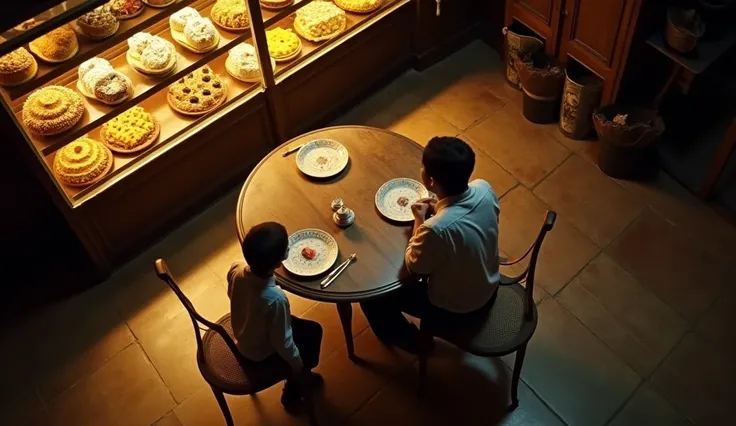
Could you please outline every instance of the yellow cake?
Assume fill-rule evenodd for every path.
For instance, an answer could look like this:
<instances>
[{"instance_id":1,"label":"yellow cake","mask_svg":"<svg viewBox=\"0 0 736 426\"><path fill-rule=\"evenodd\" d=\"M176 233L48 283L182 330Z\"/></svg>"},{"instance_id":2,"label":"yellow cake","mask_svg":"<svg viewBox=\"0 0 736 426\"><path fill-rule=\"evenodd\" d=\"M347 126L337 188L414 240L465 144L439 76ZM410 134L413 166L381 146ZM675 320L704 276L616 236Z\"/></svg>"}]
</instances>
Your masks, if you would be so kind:
<instances>
[{"instance_id":1,"label":"yellow cake","mask_svg":"<svg viewBox=\"0 0 736 426\"><path fill-rule=\"evenodd\" d=\"M149 141L155 130L155 122L152 115L139 106L136 106L131 108L102 125L103 142L114 149L131 150Z\"/></svg>"},{"instance_id":2,"label":"yellow cake","mask_svg":"<svg viewBox=\"0 0 736 426\"><path fill-rule=\"evenodd\" d=\"M34 76L38 68L36 60L25 48L21 47L1 57L0 58L0 85L7 86L17 85L29 80Z\"/></svg>"},{"instance_id":3,"label":"yellow cake","mask_svg":"<svg viewBox=\"0 0 736 426\"><path fill-rule=\"evenodd\" d=\"M345 11L341 9L331 2L316 0L297 10L294 24L296 31L309 40L316 41L329 38L345 29L347 20Z\"/></svg>"},{"instance_id":4,"label":"yellow cake","mask_svg":"<svg viewBox=\"0 0 736 426\"><path fill-rule=\"evenodd\" d=\"M84 105L82 100L76 92L66 87L60 86L47 86L30 94L22 107L22 119L25 126L33 133L43 135L54 135L66 131L75 125L82 117L84 113Z\"/></svg>"},{"instance_id":5,"label":"yellow cake","mask_svg":"<svg viewBox=\"0 0 736 426\"><path fill-rule=\"evenodd\" d=\"M78 52L78 41L75 33L68 25L64 25L30 42L29 47L31 51L45 61L56 62L62 62L71 58Z\"/></svg>"},{"instance_id":6,"label":"yellow cake","mask_svg":"<svg viewBox=\"0 0 736 426\"><path fill-rule=\"evenodd\" d=\"M236 29L238 30L250 28L250 24L245 0L217 0L211 11L211 19L217 24L227 29Z\"/></svg>"},{"instance_id":7,"label":"yellow cake","mask_svg":"<svg viewBox=\"0 0 736 426\"><path fill-rule=\"evenodd\" d=\"M270 30L266 31L269 54L276 59L287 57L298 51L301 47L301 42L296 34L290 29L285 29L277 27Z\"/></svg>"},{"instance_id":8,"label":"yellow cake","mask_svg":"<svg viewBox=\"0 0 736 426\"><path fill-rule=\"evenodd\" d=\"M82 186L87 185L99 179L110 170L113 160L110 151L101 143L85 135L60 149L54 157L53 166L54 171L60 180L64 183L73 186Z\"/></svg>"},{"instance_id":9,"label":"yellow cake","mask_svg":"<svg viewBox=\"0 0 736 426\"><path fill-rule=\"evenodd\" d=\"M368 13L378 9L382 4L382 0L334 0L334 3L339 7L346 11L358 13Z\"/></svg>"}]
</instances>

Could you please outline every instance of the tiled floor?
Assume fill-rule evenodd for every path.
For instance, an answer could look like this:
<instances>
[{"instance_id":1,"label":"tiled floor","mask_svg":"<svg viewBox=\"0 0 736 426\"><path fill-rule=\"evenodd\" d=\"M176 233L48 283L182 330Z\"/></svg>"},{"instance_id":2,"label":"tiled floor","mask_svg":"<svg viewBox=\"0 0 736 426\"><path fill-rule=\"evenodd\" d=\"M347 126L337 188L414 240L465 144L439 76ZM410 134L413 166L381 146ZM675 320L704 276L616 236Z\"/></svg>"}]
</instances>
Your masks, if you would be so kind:
<instances>
[{"instance_id":1,"label":"tiled floor","mask_svg":"<svg viewBox=\"0 0 736 426\"><path fill-rule=\"evenodd\" d=\"M324 425L455 425L649 426L733 424L736 336L730 315L736 307L736 229L729 226L663 173L652 183L613 181L595 167L595 143L567 140L553 126L532 125L521 117L519 93L505 86L496 53L477 42L423 73L409 72L341 118L339 123L359 123L387 127L423 143L433 135L458 135L472 144L478 156L475 176L489 180L502 198L500 249L509 256L521 254L534 235L547 208L559 212L559 221L543 247L538 275L539 326L527 352L520 389L521 405L513 414L504 413L513 355L495 361L469 356L441 343L430 363L430 389L422 399L415 396L415 360L378 343L361 314L353 321L357 352L368 362L362 366L348 361L335 307L292 297L293 312L321 322L326 329L320 371L327 383L318 403L318 415ZM191 323L173 294L153 275L152 259L163 255L181 279L183 289L203 315L215 319L227 311L224 274L230 262L239 257L234 231L235 191L125 267L104 284L40 312L2 333L2 424L18 426L63 425L187 426L224 424L218 406L197 369ZM279 385L256 397L228 397L237 425L304 425L307 421L286 415L279 404Z\"/></svg>"}]
</instances>

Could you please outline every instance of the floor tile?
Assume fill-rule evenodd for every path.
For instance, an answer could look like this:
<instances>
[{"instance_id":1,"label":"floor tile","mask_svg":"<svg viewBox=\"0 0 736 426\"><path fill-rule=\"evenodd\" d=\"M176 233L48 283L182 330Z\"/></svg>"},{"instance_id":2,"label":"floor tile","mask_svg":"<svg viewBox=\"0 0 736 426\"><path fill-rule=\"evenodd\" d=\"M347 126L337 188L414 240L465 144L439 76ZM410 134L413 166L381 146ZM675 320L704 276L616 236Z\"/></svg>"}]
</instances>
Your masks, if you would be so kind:
<instances>
[{"instance_id":1,"label":"floor tile","mask_svg":"<svg viewBox=\"0 0 736 426\"><path fill-rule=\"evenodd\" d=\"M590 138L581 140L575 140L564 135L560 132L558 123L541 125L545 131L559 142L570 150L576 153L591 163L597 165L597 158L600 145L598 141L592 135Z\"/></svg>"},{"instance_id":2,"label":"floor tile","mask_svg":"<svg viewBox=\"0 0 736 426\"><path fill-rule=\"evenodd\" d=\"M736 329L732 324L733 315L736 310L736 287L730 285L714 304L703 316L697 324L697 330L699 334L709 340L713 344L718 346L735 358L736 358Z\"/></svg>"},{"instance_id":3,"label":"floor tile","mask_svg":"<svg viewBox=\"0 0 736 426\"><path fill-rule=\"evenodd\" d=\"M471 179L483 179L490 183L494 191L499 199L511 189L518 185L517 181L514 177L501 167L488 155L482 150L478 144L465 135L460 135L460 138L470 145L475 154L475 167Z\"/></svg>"},{"instance_id":4,"label":"floor tile","mask_svg":"<svg viewBox=\"0 0 736 426\"><path fill-rule=\"evenodd\" d=\"M439 114L456 128L460 130L465 130L481 120L499 110L504 106L504 102L493 94L484 84L476 79L462 78L453 82L434 94L426 104L435 112Z\"/></svg>"},{"instance_id":5,"label":"floor tile","mask_svg":"<svg viewBox=\"0 0 736 426\"><path fill-rule=\"evenodd\" d=\"M637 374L621 361L599 340L552 297L543 302L539 310L539 326L529 345L522 372L522 379L570 426L594 426L603 425L635 390L641 380Z\"/></svg>"},{"instance_id":6,"label":"floor tile","mask_svg":"<svg viewBox=\"0 0 736 426\"><path fill-rule=\"evenodd\" d=\"M440 113L426 106L422 106L402 116L396 116L390 123L387 128L392 131L407 137L425 147L430 139L436 136L456 136L460 131L446 120Z\"/></svg>"},{"instance_id":7,"label":"floor tile","mask_svg":"<svg viewBox=\"0 0 736 426\"><path fill-rule=\"evenodd\" d=\"M618 186L595 167L578 156L572 156L535 189L534 193L559 213L566 217L574 225L600 246L606 246L630 224L643 208L643 204Z\"/></svg>"},{"instance_id":8,"label":"floor tile","mask_svg":"<svg viewBox=\"0 0 736 426\"><path fill-rule=\"evenodd\" d=\"M343 330L335 304L327 303L316 303L314 307L310 309L302 315L303 318L318 322L323 327L323 337L321 347L321 358L325 359L336 350L346 347L346 343ZM368 323L358 304L353 304L353 316L352 327L353 337L357 336L368 327Z\"/></svg>"},{"instance_id":9,"label":"floor tile","mask_svg":"<svg viewBox=\"0 0 736 426\"><path fill-rule=\"evenodd\" d=\"M154 423L152 426L182 426L182 425L175 413L173 410Z\"/></svg>"},{"instance_id":10,"label":"floor tile","mask_svg":"<svg viewBox=\"0 0 736 426\"><path fill-rule=\"evenodd\" d=\"M601 254L588 265L559 295L559 301L623 360L631 366L641 377L647 377L666 356L687 330L688 324L668 306L637 282L635 278L618 265L605 254Z\"/></svg>"},{"instance_id":11,"label":"floor tile","mask_svg":"<svg viewBox=\"0 0 736 426\"><path fill-rule=\"evenodd\" d=\"M160 418L174 407L174 402L165 386L139 346L135 344L128 347L91 375L83 380L56 400L50 408L53 425L65 425L148 426Z\"/></svg>"},{"instance_id":12,"label":"floor tile","mask_svg":"<svg viewBox=\"0 0 736 426\"><path fill-rule=\"evenodd\" d=\"M598 252L598 248L579 231L572 226L563 216L559 214L554 228L547 236L543 244L536 273L536 283L544 287L547 292L555 294L577 274ZM523 255L536 238L541 228L548 207L526 188L518 186L501 199L501 212L499 224L500 229L499 244L502 251L515 258Z\"/></svg>"},{"instance_id":13,"label":"floor tile","mask_svg":"<svg viewBox=\"0 0 736 426\"><path fill-rule=\"evenodd\" d=\"M694 245L675 227L667 222L655 213L647 209L606 251L610 257L634 275L640 284L646 287L677 311L686 320L695 321L711 306L730 276L728 264L715 258L707 251Z\"/></svg>"},{"instance_id":14,"label":"floor tile","mask_svg":"<svg viewBox=\"0 0 736 426\"><path fill-rule=\"evenodd\" d=\"M465 133L476 145L523 184L532 188L551 172L569 156L570 152L545 132L524 120L514 108L504 107L468 130Z\"/></svg>"},{"instance_id":15,"label":"floor tile","mask_svg":"<svg viewBox=\"0 0 736 426\"><path fill-rule=\"evenodd\" d=\"M609 425L612 426L694 426L691 422L679 412L668 402L653 390L648 384L643 384L636 392L633 397L617 415Z\"/></svg>"},{"instance_id":16,"label":"floor tile","mask_svg":"<svg viewBox=\"0 0 736 426\"><path fill-rule=\"evenodd\" d=\"M691 333L685 337L651 378L652 387L697 425L704 426L732 423L734 401L733 384L736 377L736 363L722 352L720 348Z\"/></svg>"}]
</instances>

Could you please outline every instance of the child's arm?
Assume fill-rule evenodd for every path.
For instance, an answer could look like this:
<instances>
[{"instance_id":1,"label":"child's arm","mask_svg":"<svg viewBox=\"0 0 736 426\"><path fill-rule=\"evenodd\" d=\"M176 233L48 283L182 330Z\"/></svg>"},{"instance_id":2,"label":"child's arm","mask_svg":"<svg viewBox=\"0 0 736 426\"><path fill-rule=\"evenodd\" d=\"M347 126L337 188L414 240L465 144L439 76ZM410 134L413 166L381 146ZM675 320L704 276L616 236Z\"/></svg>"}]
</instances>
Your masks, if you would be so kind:
<instances>
[{"instance_id":1,"label":"child's arm","mask_svg":"<svg viewBox=\"0 0 736 426\"><path fill-rule=\"evenodd\" d=\"M285 360L290 364L294 372L298 377L303 371L303 365L299 350L294 341L291 325L291 317L288 305L282 301L277 300L270 304L267 314L269 329L269 339L275 351Z\"/></svg>"}]
</instances>

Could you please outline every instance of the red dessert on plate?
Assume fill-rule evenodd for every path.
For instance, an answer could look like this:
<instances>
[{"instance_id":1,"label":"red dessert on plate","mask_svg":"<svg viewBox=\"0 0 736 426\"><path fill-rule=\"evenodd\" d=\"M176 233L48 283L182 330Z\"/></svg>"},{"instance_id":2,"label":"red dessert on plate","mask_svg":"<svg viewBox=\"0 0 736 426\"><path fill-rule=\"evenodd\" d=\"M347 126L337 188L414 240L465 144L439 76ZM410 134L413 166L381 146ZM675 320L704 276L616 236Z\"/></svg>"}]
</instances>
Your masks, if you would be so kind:
<instances>
[{"instance_id":1,"label":"red dessert on plate","mask_svg":"<svg viewBox=\"0 0 736 426\"><path fill-rule=\"evenodd\" d=\"M308 260L312 260L316 257L317 253L317 251L311 248L307 247L306 247L302 249L301 254L304 258Z\"/></svg>"},{"instance_id":2,"label":"red dessert on plate","mask_svg":"<svg viewBox=\"0 0 736 426\"><path fill-rule=\"evenodd\" d=\"M402 207L406 207L409 203L409 199L406 197L402 196L397 199L397 204Z\"/></svg>"}]
</instances>

